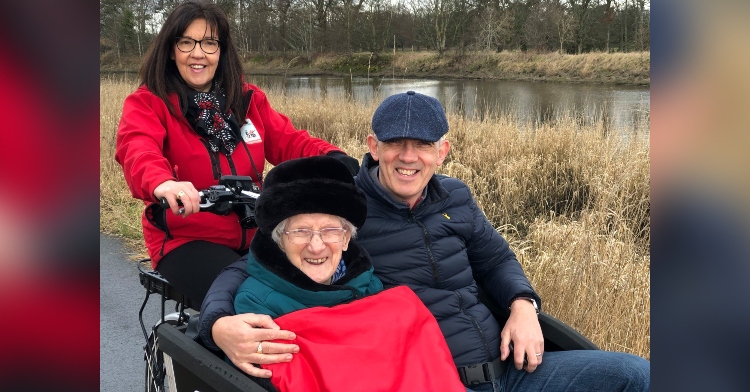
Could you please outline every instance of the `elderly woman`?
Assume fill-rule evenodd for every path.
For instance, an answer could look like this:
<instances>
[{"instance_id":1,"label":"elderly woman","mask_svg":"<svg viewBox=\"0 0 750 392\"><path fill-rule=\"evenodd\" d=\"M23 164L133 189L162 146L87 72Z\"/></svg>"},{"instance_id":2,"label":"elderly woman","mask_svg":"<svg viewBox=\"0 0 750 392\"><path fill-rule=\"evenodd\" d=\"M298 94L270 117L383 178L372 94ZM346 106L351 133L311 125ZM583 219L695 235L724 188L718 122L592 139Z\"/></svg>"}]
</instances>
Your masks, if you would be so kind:
<instances>
[{"instance_id":1,"label":"elderly woman","mask_svg":"<svg viewBox=\"0 0 750 392\"><path fill-rule=\"evenodd\" d=\"M250 277L241 285L235 297L235 309L237 313L265 314L275 318L293 311L313 306L331 306L382 291L383 287L379 279L373 275L373 268L368 253L355 242L357 228L364 224L367 209L365 195L355 187L351 174L336 160L325 156L288 161L270 170L265 181L265 188L256 202L256 218L258 230L250 245L250 253L245 256Z\"/></svg>"},{"instance_id":2,"label":"elderly woman","mask_svg":"<svg viewBox=\"0 0 750 392\"><path fill-rule=\"evenodd\" d=\"M404 286L381 292L383 286L374 273L369 255L355 240L357 228L363 226L367 214L366 199L343 164L332 157L311 157L284 162L269 171L263 192L257 200L255 209L258 231L250 244L250 253L245 257L249 276L239 288L234 301L236 314L249 313L272 316L278 325L296 333L294 343L301 349L290 362L263 366L272 371L271 382L281 391L319 390L334 391L366 390L395 391L466 391L460 381L447 346L435 319L412 291ZM277 342L261 341L255 350L257 354L276 353ZM255 379L265 386L266 379Z\"/></svg>"},{"instance_id":3,"label":"elderly woman","mask_svg":"<svg viewBox=\"0 0 750 392\"><path fill-rule=\"evenodd\" d=\"M220 6L208 1L189 1L178 5L167 18L145 57L139 73L141 86L126 98L117 136L116 156L133 197L143 200L146 205L142 219L144 240L154 268L198 307L219 271L245 254L255 231L241 226L235 212L224 216L208 213L198 214L200 199L198 191L218 184L221 177L227 175L251 176L257 185L261 185L265 160L275 165L290 159L331 154L350 165L352 172L358 170L359 163L328 142L312 137L305 131L295 129L289 119L272 108L264 92L256 86L244 82L241 62L230 32L230 22ZM158 205L161 199L167 199L172 214Z\"/></svg>"}]
</instances>

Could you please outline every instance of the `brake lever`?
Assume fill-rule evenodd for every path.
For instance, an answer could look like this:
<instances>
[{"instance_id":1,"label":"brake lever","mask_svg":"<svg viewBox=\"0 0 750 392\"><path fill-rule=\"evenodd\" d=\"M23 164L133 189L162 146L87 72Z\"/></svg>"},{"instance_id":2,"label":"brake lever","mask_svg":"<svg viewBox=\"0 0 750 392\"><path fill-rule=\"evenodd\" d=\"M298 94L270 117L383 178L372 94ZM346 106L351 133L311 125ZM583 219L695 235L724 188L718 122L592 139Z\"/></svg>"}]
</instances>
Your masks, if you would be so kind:
<instances>
[{"instance_id":1,"label":"brake lever","mask_svg":"<svg viewBox=\"0 0 750 392\"><path fill-rule=\"evenodd\" d=\"M257 199L260 195L261 194L245 190L240 191L243 195L251 197L253 200Z\"/></svg>"}]
</instances>

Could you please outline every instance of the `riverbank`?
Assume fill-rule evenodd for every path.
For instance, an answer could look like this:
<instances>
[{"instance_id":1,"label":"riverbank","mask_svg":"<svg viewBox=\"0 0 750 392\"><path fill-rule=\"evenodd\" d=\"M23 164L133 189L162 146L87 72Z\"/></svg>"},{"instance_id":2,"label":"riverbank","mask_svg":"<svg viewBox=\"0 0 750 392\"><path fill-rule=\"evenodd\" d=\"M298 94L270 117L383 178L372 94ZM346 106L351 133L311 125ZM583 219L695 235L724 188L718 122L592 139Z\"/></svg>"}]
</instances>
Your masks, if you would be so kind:
<instances>
[{"instance_id":1,"label":"riverbank","mask_svg":"<svg viewBox=\"0 0 750 392\"><path fill-rule=\"evenodd\" d=\"M278 53L248 56L242 61L245 73L261 75L314 76L320 75L339 76L367 76L409 78L455 78L563 82L574 82L639 85L650 86L650 52L618 53L589 53L578 55L551 53L536 53L515 51L495 52L469 52L462 54L447 53L442 56L433 51L396 51L382 54L356 53L351 55L337 54L316 54L309 58L304 56ZM115 57L110 55L100 57L100 72L137 72L140 62L140 57Z\"/></svg>"}]
</instances>

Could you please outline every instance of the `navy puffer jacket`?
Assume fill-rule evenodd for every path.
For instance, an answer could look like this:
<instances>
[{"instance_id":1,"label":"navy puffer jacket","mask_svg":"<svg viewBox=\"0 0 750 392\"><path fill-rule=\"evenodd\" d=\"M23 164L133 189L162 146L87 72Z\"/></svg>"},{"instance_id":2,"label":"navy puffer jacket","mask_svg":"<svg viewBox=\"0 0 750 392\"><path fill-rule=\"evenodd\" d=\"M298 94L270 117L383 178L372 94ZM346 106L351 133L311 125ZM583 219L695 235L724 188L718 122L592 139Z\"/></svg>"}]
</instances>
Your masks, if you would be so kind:
<instances>
[{"instance_id":1,"label":"navy puffer jacket","mask_svg":"<svg viewBox=\"0 0 750 392\"><path fill-rule=\"evenodd\" d=\"M541 300L534 292L508 244L494 229L477 206L467 186L459 180L436 174L429 183L426 197L412 212L405 203L394 200L368 173L378 164L366 153L355 183L367 194L368 212L366 223L358 233L358 242L371 255L375 274L387 288L402 284L408 285L430 310L437 320L457 366L465 366L493 360L499 356L500 327L486 306L478 301L475 276L480 277L484 286L500 306L508 306L511 299L520 295L533 297L541 306ZM233 299L238 288L248 275L241 260L227 267L212 284L201 309L200 334L206 347L218 349L211 336L211 329L217 318L234 314Z\"/></svg>"},{"instance_id":2,"label":"navy puffer jacket","mask_svg":"<svg viewBox=\"0 0 750 392\"><path fill-rule=\"evenodd\" d=\"M475 276L483 280L483 285L498 304L508 307L512 298L522 295L534 298L541 304L508 243L492 226L477 206L467 185L457 179L435 174L428 184L426 195L412 211L406 203L396 200L374 178L373 168L378 164L367 153L355 181L367 196L368 211L366 222L358 234L358 241L371 255L375 272L386 288L402 284L409 286L430 310L437 320L447 342L457 366L465 366L493 360L500 355L500 327L488 308L478 300L478 290Z\"/></svg>"}]
</instances>

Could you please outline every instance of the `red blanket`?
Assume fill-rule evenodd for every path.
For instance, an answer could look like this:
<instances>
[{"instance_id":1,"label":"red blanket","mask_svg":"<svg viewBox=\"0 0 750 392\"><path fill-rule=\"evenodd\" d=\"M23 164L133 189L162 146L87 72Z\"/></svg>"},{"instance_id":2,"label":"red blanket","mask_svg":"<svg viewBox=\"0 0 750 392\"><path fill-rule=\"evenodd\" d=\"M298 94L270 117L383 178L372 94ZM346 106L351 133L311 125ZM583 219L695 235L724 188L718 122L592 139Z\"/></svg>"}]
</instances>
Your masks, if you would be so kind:
<instances>
[{"instance_id":1,"label":"red blanket","mask_svg":"<svg viewBox=\"0 0 750 392\"><path fill-rule=\"evenodd\" d=\"M295 332L297 336L294 342L300 347L300 351L291 362L261 366L274 372L271 381L281 392L322 391L410 391L463 391L467 390L460 381L451 354L435 319L429 311L409 288L401 286L349 303L330 308L316 307L293 312L275 319L276 323L283 329Z\"/></svg>"}]
</instances>

